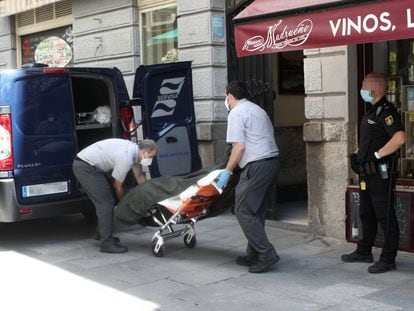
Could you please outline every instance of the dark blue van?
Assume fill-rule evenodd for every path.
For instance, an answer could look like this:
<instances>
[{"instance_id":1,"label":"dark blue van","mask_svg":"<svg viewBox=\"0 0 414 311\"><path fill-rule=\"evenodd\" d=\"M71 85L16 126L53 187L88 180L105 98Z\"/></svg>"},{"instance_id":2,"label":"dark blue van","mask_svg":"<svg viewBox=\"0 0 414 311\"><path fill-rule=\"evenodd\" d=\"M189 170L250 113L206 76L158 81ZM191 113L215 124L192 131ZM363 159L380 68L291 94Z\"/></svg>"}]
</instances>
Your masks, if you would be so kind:
<instances>
[{"instance_id":1,"label":"dark blue van","mask_svg":"<svg viewBox=\"0 0 414 311\"><path fill-rule=\"evenodd\" d=\"M138 68L134 88L134 99L130 100L121 72L115 68L59 68L37 67L0 71L0 222L10 222L79 212L89 215L93 210L92 204L83 193L72 172L72 163L77 151L99 140L114 137L132 138L131 133L135 128L133 111L142 111L142 128L144 137L154 139L160 147L158 156L151 170L152 176L186 174L201 168L196 136L191 75L191 62L183 62L156 66L142 66ZM101 110L108 112L102 121L96 118L96 112ZM140 109L132 109L132 105L139 105Z\"/></svg>"}]
</instances>

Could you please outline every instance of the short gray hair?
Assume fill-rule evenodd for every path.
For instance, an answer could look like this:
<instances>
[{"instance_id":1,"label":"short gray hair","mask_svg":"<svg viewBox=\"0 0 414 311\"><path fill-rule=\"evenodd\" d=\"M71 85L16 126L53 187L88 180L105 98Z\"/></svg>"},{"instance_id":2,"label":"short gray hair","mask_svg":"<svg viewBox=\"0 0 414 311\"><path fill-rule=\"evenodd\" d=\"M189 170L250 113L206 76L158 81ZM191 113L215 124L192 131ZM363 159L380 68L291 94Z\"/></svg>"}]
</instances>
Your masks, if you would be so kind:
<instances>
[{"instance_id":1,"label":"short gray hair","mask_svg":"<svg viewBox=\"0 0 414 311\"><path fill-rule=\"evenodd\" d=\"M138 146L140 150L142 150L149 151L149 152L157 149L157 146L154 140L150 139L145 139L143 140L138 142Z\"/></svg>"}]
</instances>

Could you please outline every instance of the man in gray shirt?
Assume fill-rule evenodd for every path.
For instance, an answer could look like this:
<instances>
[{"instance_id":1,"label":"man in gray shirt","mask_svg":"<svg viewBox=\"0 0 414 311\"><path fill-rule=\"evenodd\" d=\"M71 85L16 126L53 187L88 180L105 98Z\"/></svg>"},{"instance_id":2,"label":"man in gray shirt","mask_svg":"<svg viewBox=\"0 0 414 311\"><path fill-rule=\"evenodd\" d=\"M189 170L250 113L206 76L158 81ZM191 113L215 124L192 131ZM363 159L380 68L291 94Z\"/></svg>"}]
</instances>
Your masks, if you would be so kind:
<instances>
[{"instance_id":1,"label":"man in gray shirt","mask_svg":"<svg viewBox=\"0 0 414 311\"><path fill-rule=\"evenodd\" d=\"M265 218L272 186L276 180L279 171L278 148L275 141L273 127L267 113L257 105L246 99L248 96L246 84L239 81L232 81L226 88L226 98L225 105L229 111L227 133L227 142L232 144L232 151L225 170L220 174L217 183L218 188L224 188L237 165L242 169L239 181L235 190L235 214L248 241L247 250L247 255L237 257L236 263L240 265L249 266L249 272L256 273L264 272L280 260L273 246L268 239L265 230Z\"/></svg>"},{"instance_id":2,"label":"man in gray shirt","mask_svg":"<svg viewBox=\"0 0 414 311\"><path fill-rule=\"evenodd\" d=\"M112 138L96 142L82 150L78 153L73 163L73 172L79 182L92 201L95 207L98 220L98 231L100 236L101 244L100 251L111 253L123 253L128 251L127 247L119 243L119 239L112 236L113 226L113 212L115 204L115 200L112 189L114 190L118 200L121 200L125 193L123 183L129 171L132 169L136 181L140 184L146 180L140 165L147 166L151 164L152 158L156 156L157 150L155 142L147 139L142 141L137 144L125 139ZM111 178L108 179L107 173L111 173Z\"/></svg>"}]
</instances>

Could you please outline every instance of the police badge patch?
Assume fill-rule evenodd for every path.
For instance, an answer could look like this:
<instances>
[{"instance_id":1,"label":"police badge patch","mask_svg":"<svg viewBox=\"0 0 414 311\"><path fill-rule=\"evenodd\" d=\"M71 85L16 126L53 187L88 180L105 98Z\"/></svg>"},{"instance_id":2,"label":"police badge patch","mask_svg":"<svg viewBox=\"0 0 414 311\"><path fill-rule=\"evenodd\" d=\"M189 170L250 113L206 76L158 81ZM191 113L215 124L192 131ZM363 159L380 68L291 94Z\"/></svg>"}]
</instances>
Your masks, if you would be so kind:
<instances>
[{"instance_id":1,"label":"police badge patch","mask_svg":"<svg viewBox=\"0 0 414 311\"><path fill-rule=\"evenodd\" d=\"M391 126L393 123L394 122L393 119L392 115L389 116L385 118L385 122L387 126Z\"/></svg>"}]
</instances>

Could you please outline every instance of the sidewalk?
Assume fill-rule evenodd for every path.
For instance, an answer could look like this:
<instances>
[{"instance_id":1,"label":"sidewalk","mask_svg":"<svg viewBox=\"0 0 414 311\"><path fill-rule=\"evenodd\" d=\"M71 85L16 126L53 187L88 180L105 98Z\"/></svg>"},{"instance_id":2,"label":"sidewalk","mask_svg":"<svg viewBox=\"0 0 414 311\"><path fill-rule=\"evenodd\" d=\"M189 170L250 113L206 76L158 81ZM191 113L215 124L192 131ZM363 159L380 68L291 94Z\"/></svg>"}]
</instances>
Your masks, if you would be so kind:
<instances>
[{"instance_id":1,"label":"sidewalk","mask_svg":"<svg viewBox=\"0 0 414 311\"><path fill-rule=\"evenodd\" d=\"M67 239L57 237L32 244L22 241L13 244L1 243L0 248L2 309L9 311L27 308L34 310L131 310L209 310L273 310L301 311L352 310L414 310L414 254L400 252L397 258L397 270L374 276L366 271L369 264L341 262L340 255L354 250L355 245L344 241L316 237L304 232L282 228L280 222L267 221L267 231L281 258L271 271L263 274L249 274L247 268L234 264L235 257L244 252L246 242L234 216L227 214L197 223L197 246L193 249L186 248L181 238L166 242L166 255L162 258L153 257L151 250L151 239L156 228L136 226L123 229L117 234L130 250L125 254L106 254L98 252L98 243L89 238L93 227L83 231L76 219L66 226L80 228L77 238ZM379 250L375 249L374 256L378 258Z\"/></svg>"}]
</instances>

